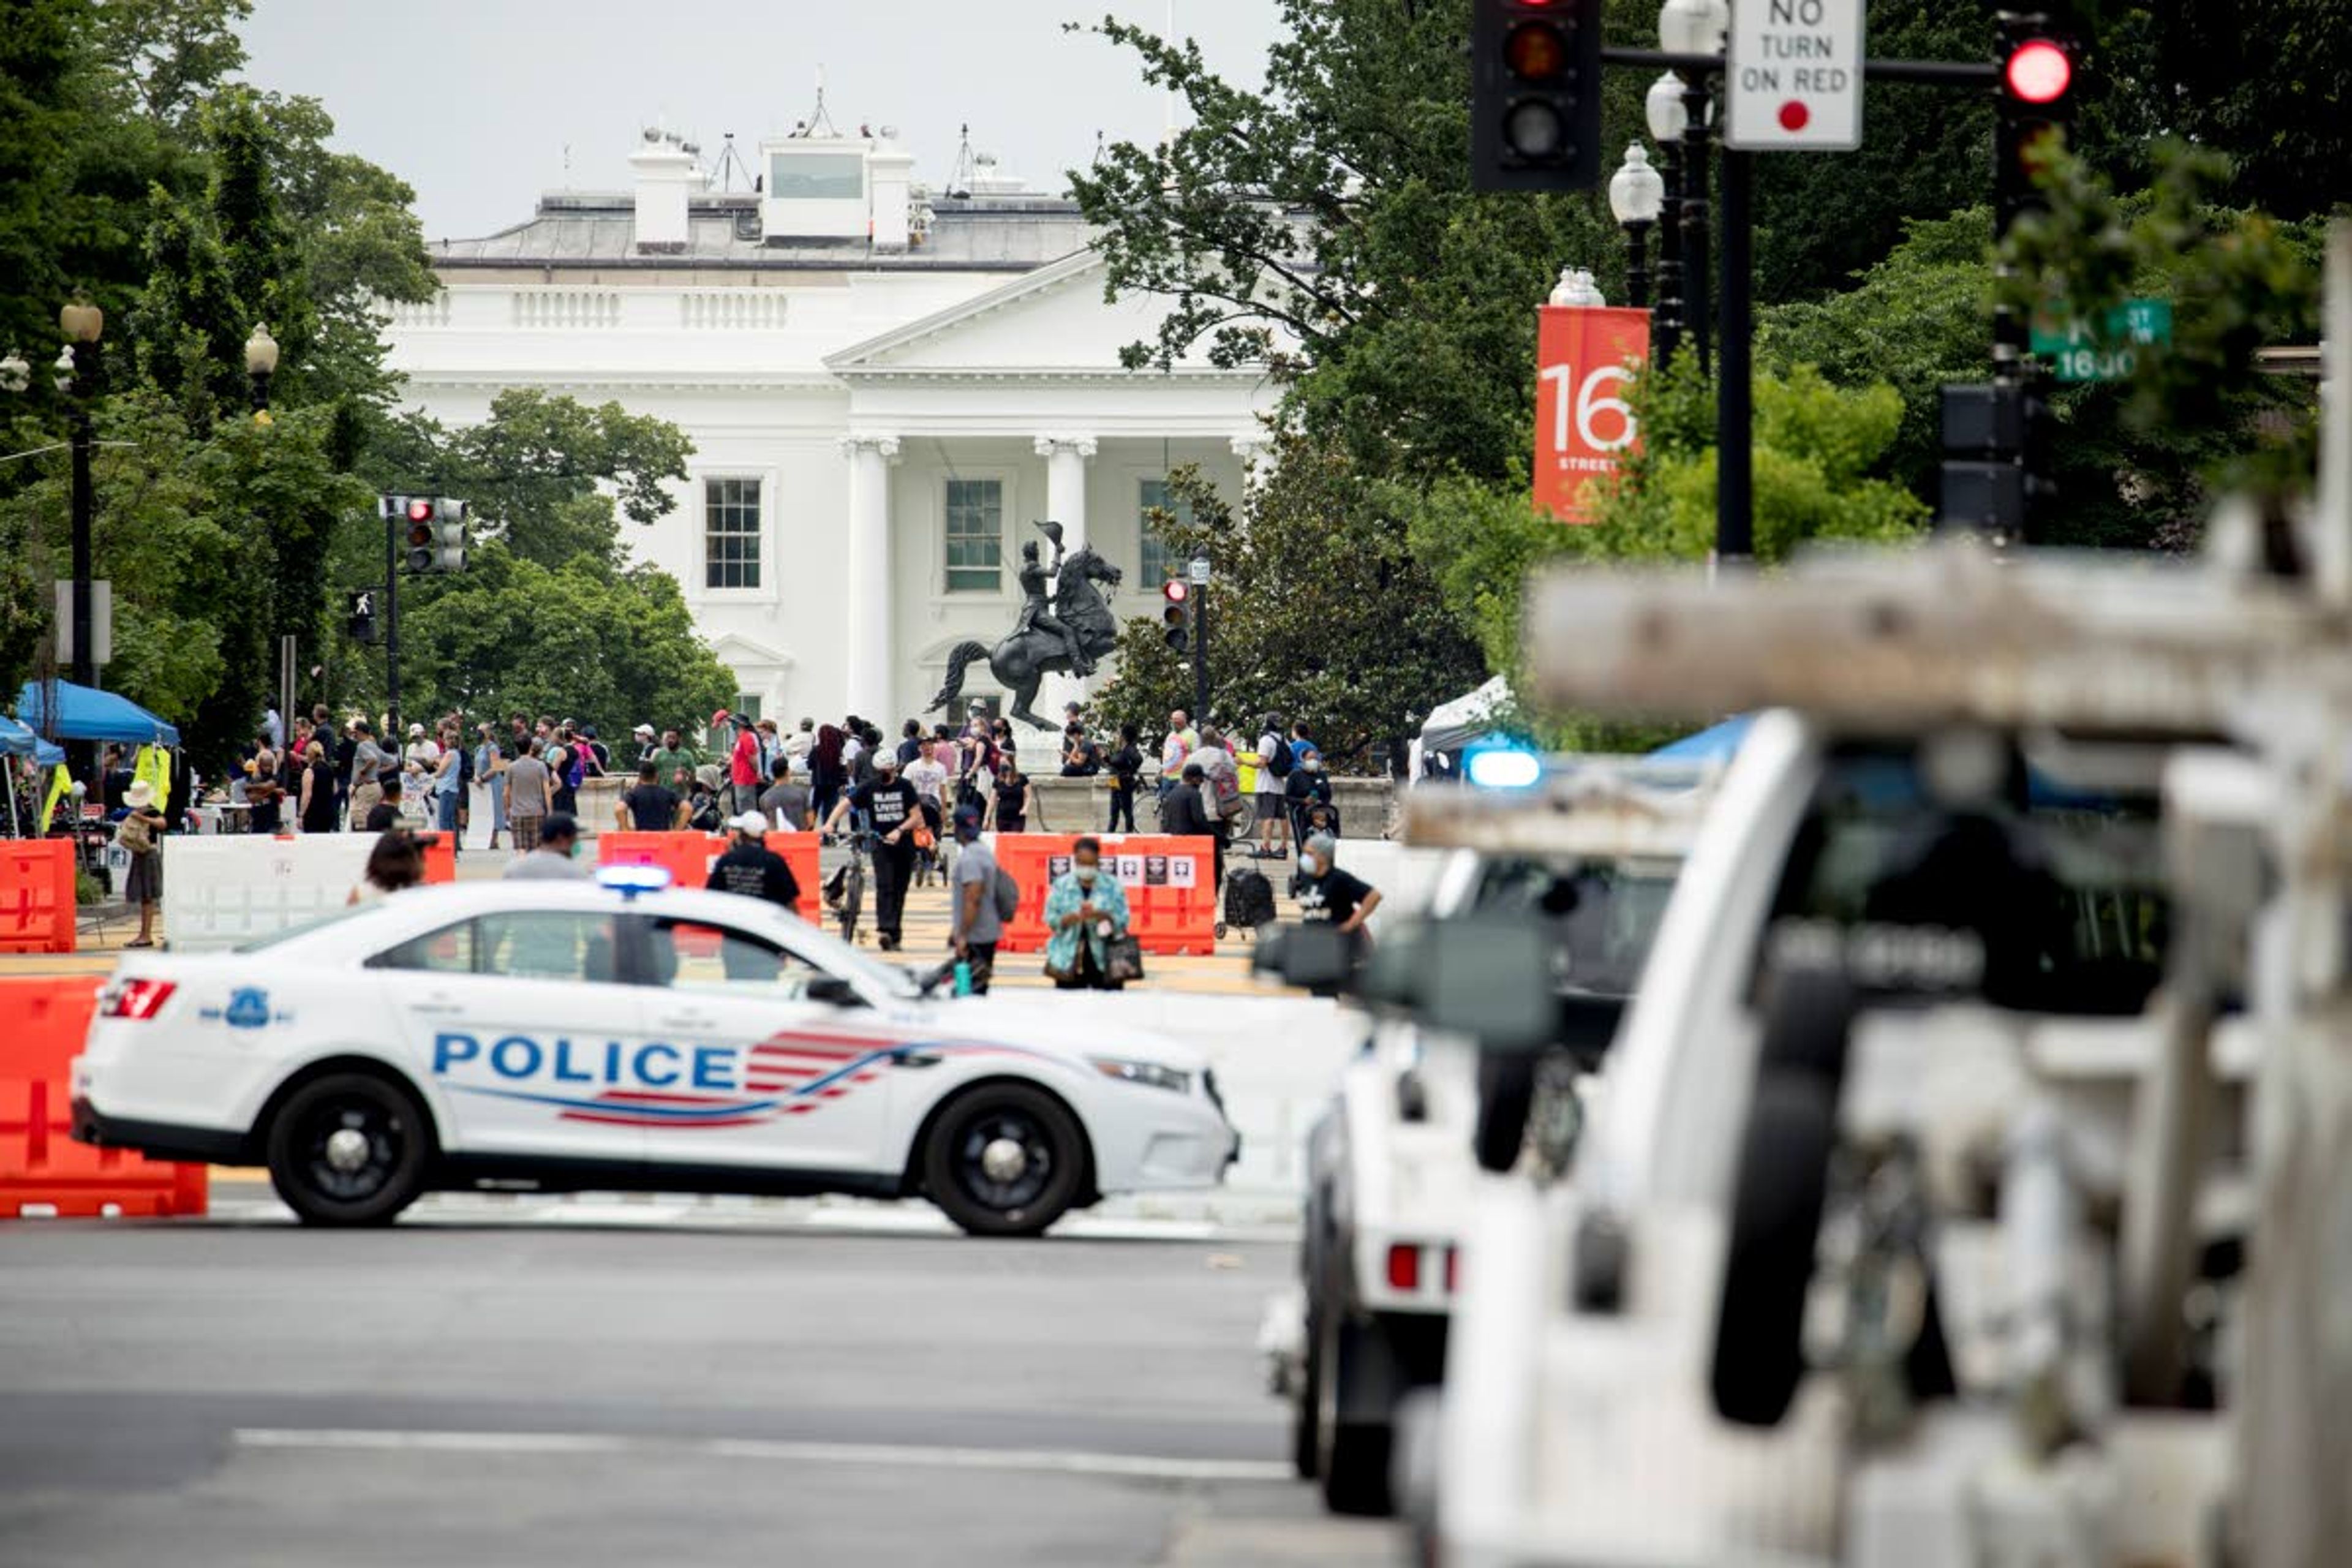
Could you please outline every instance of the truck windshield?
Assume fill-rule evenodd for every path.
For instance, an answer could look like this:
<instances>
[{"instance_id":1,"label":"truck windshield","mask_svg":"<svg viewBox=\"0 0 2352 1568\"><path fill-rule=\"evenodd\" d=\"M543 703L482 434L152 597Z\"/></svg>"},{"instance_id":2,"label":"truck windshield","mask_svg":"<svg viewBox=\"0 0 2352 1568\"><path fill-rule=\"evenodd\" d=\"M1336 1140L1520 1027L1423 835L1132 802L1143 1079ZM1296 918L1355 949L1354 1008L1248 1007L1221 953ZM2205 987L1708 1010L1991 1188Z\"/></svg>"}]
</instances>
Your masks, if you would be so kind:
<instances>
[{"instance_id":1,"label":"truck windshield","mask_svg":"<svg viewBox=\"0 0 2352 1568\"><path fill-rule=\"evenodd\" d=\"M1555 976L1562 991L1622 997L1632 994L1671 893L1677 868L1670 862L1591 859L1567 864L1525 859L1497 859L1485 865L1475 902L1479 913L1525 916L1545 921L1556 939Z\"/></svg>"},{"instance_id":2,"label":"truck windshield","mask_svg":"<svg viewBox=\"0 0 2352 1568\"><path fill-rule=\"evenodd\" d=\"M1961 803L1935 798L1915 748L1871 748L1833 752L1783 870L1764 954L1838 960L1866 990L1979 994L1998 1006L2064 1016L2123 1016L2139 1013L2160 975L2170 913L2162 888L2155 795L2081 790L2016 755L2008 783Z\"/></svg>"}]
</instances>

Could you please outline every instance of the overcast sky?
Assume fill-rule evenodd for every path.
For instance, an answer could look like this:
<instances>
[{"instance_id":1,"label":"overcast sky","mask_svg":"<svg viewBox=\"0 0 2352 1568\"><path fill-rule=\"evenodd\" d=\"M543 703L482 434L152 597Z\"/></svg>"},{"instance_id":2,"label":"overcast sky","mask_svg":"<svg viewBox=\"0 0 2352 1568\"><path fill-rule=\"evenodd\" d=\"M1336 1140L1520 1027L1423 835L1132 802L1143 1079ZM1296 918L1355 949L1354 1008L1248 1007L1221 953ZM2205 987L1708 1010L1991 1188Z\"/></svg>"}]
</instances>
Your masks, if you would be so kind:
<instances>
[{"instance_id":1,"label":"overcast sky","mask_svg":"<svg viewBox=\"0 0 2352 1568\"><path fill-rule=\"evenodd\" d=\"M1087 160L1098 128L1115 140L1156 138L1164 121L1164 98L1142 86L1132 56L1089 34L1064 34L1063 23L1113 13L1159 29L1167 22L1166 0L257 0L246 34L257 86L320 98L338 125L337 142L410 181L427 239L479 236L528 219L538 194L548 188L624 189L642 128L660 121L698 139L710 158L729 131L755 166L757 142L809 114L822 68L828 111L844 134L865 123L898 126L923 180L943 183L967 121L974 145L1038 188L1059 189L1061 170ZM1177 31L1196 37L1216 68L1254 85L1277 22L1274 0L1175 0Z\"/></svg>"}]
</instances>

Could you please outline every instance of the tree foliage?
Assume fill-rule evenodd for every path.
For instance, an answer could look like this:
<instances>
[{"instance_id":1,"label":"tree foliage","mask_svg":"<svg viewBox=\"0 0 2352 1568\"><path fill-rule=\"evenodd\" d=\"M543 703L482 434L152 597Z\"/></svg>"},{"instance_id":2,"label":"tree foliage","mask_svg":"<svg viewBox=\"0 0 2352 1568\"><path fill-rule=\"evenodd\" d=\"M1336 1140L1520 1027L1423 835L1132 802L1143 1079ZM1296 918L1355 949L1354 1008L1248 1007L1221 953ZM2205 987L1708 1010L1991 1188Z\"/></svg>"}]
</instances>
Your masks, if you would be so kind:
<instances>
[{"instance_id":1,"label":"tree foliage","mask_svg":"<svg viewBox=\"0 0 2352 1568\"><path fill-rule=\"evenodd\" d=\"M1366 766L1375 743L1395 743L1413 731L1435 693L1442 701L1484 680L1483 659L1410 546L1401 503L1411 492L1365 475L1346 452L1292 434L1276 443L1270 477L1248 490L1238 516L1193 469L1171 475L1171 492L1191 507L1191 521L1162 512L1151 520L1174 560L1205 552L1214 563L1208 602L1213 716L1255 740L1256 721L1269 710L1307 720L1334 766ZM1193 707L1190 666L1165 647L1155 613L1131 620L1121 629L1118 675L1099 691L1097 710L1114 722L1135 722L1147 732L1172 709Z\"/></svg>"}]
</instances>

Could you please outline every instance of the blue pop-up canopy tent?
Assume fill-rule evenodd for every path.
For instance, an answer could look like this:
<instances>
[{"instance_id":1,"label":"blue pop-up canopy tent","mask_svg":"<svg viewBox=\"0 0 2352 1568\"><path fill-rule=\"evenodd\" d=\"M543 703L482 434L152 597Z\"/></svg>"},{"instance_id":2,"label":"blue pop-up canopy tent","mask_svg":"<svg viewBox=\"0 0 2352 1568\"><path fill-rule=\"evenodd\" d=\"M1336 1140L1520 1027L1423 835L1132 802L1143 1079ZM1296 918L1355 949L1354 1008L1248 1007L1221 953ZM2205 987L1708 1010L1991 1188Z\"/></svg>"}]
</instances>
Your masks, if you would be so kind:
<instances>
[{"instance_id":1,"label":"blue pop-up canopy tent","mask_svg":"<svg viewBox=\"0 0 2352 1568\"><path fill-rule=\"evenodd\" d=\"M1741 714L1675 741L1653 752L1649 756L1657 760L1710 763L1729 762L1753 723L1754 714Z\"/></svg>"},{"instance_id":2,"label":"blue pop-up canopy tent","mask_svg":"<svg viewBox=\"0 0 2352 1568\"><path fill-rule=\"evenodd\" d=\"M181 741L176 727L118 694L59 680L53 687L58 695L58 721L54 731L61 739L116 742L178 748ZM43 698L50 687L41 682L29 682L20 691L16 705L19 719L37 731L50 730Z\"/></svg>"},{"instance_id":3,"label":"blue pop-up canopy tent","mask_svg":"<svg viewBox=\"0 0 2352 1568\"><path fill-rule=\"evenodd\" d=\"M34 731L4 714L0 714L0 755L31 757L43 766L54 765L64 762L63 749L39 738Z\"/></svg>"}]
</instances>

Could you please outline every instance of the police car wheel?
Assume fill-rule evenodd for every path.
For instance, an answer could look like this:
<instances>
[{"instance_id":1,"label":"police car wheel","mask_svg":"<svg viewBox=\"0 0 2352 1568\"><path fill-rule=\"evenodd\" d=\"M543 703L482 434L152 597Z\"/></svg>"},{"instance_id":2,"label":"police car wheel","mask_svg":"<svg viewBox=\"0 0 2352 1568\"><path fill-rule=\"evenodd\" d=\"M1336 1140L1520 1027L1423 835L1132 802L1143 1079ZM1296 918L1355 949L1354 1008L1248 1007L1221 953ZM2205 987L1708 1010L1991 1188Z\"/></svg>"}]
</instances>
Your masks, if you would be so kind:
<instances>
[{"instance_id":1,"label":"police car wheel","mask_svg":"<svg viewBox=\"0 0 2352 1568\"><path fill-rule=\"evenodd\" d=\"M373 1073L334 1073L300 1087L278 1110L267 1133L268 1160L275 1190L306 1224L351 1226L388 1224L420 1194L432 1147L432 1132L425 1113L405 1090Z\"/></svg>"},{"instance_id":2,"label":"police car wheel","mask_svg":"<svg viewBox=\"0 0 2352 1568\"><path fill-rule=\"evenodd\" d=\"M1068 1110L1045 1091L1021 1084L999 1083L971 1089L949 1105L935 1125L924 1158L925 1186L929 1197L965 1232L979 1236L1033 1236L1043 1232L1073 1204L1084 1179L1082 1137Z\"/></svg>"}]
</instances>

